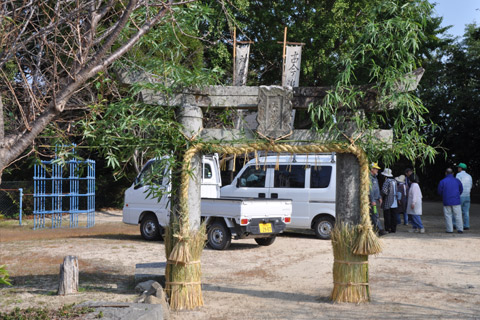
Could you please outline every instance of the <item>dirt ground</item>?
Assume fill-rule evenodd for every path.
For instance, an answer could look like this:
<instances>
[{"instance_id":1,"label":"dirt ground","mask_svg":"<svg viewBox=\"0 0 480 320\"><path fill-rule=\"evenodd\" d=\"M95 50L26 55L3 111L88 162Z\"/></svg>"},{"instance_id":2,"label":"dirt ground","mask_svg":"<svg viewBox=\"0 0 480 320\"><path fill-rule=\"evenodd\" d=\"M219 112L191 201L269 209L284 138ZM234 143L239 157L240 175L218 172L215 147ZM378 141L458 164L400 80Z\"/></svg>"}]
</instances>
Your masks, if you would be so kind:
<instances>
[{"instance_id":1,"label":"dirt ground","mask_svg":"<svg viewBox=\"0 0 480 320\"><path fill-rule=\"evenodd\" d=\"M375 319L480 319L480 205L471 205L471 229L463 234L445 234L441 203L424 203L423 221L426 229L426 234L407 233L409 227L401 225L397 233L383 236L384 249L383 253L369 258L371 304L332 304L328 298L333 287L332 280L333 255L330 241L319 241L309 234L285 233L271 247L260 247L252 240L233 241L230 249L226 251L205 250L202 257L204 307L194 310L173 313L173 319L350 319L354 318ZM133 279L135 264L165 261L163 242L146 242L141 239L138 227L122 225L120 211L109 211L96 214L96 227L88 229L31 230L31 224L21 228L3 225L0 229L0 265L5 263L15 285L0 288L0 311L7 311L15 307L42 306L57 308L67 303L77 303L89 300L131 302L135 299ZM56 296L59 266L65 255L77 255L80 265L80 294L64 297Z\"/></svg>"}]
</instances>

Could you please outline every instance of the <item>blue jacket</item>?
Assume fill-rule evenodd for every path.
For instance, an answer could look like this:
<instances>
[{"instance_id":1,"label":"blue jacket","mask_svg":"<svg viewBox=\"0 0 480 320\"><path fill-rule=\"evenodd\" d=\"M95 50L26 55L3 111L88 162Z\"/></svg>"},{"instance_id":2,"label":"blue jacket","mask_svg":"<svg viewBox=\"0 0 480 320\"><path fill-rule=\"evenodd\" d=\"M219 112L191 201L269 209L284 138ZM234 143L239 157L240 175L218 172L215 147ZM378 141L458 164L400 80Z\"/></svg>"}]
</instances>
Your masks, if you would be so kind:
<instances>
[{"instance_id":1,"label":"blue jacket","mask_svg":"<svg viewBox=\"0 0 480 320\"><path fill-rule=\"evenodd\" d=\"M453 176L453 174L448 174L445 178L441 180L438 186L438 194L443 197L443 206L449 206L460 205L461 203L460 199L460 195L463 191L463 187L461 181Z\"/></svg>"}]
</instances>

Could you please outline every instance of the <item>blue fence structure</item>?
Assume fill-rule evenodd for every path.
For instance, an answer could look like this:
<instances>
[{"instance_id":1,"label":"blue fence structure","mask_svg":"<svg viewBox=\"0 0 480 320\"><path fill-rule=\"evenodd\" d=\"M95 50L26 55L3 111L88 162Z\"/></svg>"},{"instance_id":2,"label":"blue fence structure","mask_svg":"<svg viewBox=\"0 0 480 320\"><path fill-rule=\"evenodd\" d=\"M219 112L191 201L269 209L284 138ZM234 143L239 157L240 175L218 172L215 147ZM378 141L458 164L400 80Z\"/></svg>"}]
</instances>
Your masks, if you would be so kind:
<instances>
[{"instance_id":1,"label":"blue fence structure","mask_svg":"<svg viewBox=\"0 0 480 320\"><path fill-rule=\"evenodd\" d=\"M46 228L46 216L51 215L51 229L62 227L62 220L63 214L69 214L69 228L75 228L79 227L79 214L86 214L87 218L86 225L87 228L93 227L95 223L95 160L82 160L73 159L62 162L56 160L44 161L34 166L34 225L33 229ZM68 201L63 201L64 198L68 198Z\"/></svg>"}]
</instances>

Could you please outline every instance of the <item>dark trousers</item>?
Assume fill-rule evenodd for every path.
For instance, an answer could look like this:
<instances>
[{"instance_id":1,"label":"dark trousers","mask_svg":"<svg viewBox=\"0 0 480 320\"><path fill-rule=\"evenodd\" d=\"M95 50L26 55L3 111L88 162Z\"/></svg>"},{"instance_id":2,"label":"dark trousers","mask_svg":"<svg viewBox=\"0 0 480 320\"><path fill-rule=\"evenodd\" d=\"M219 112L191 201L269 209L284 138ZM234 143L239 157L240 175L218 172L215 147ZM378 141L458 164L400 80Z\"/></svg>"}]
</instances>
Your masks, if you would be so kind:
<instances>
[{"instance_id":1,"label":"dark trousers","mask_svg":"<svg viewBox=\"0 0 480 320\"><path fill-rule=\"evenodd\" d=\"M384 209L384 216L385 230L390 232L395 233L397 224L396 221L396 209Z\"/></svg>"}]
</instances>

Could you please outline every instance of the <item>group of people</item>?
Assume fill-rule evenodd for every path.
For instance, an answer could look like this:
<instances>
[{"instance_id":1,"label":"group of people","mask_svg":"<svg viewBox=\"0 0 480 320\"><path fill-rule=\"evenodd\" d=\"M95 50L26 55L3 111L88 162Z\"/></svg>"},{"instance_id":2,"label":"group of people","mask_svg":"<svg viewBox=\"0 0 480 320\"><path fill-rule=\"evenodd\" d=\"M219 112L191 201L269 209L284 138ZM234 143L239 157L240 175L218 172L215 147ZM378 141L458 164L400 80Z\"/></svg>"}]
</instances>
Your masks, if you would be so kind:
<instances>
[{"instance_id":1,"label":"group of people","mask_svg":"<svg viewBox=\"0 0 480 320\"><path fill-rule=\"evenodd\" d=\"M370 182L370 215L372 223L380 236L390 233L395 233L397 228L397 224L401 224L402 216L404 225L412 224L412 228L411 232L425 233L425 229L422 223L421 217L422 213L422 194L420 189L418 176L414 174L412 169L408 168L405 170L405 174L394 178L391 168L385 168L381 174L386 177L381 189L377 177L380 168L377 163L372 163L371 167ZM382 227L379 217L379 208L382 208L384 213L384 220L385 228Z\"/></svg>"},{"instance_id":2,"label":"group of people","mask_svg":"<svg viewBox=\"0 0 480 320\"><path fill-rule=\"evenodd\" d=\"M370 215L373 226L380 236L390 233L396 233L397 225L402 223L402 216L404 225L412 224L412 228L409 232L425 233L425 229L423 225L421 217L422 213L422 193L419 184L420 182L418 177L411 168L407 168L404 175L394 177L390 168L385 168L381 173L385 178L381 188L377 178L380 168L377 163L372 163L370 167L370 192L369 196L370 206ZM472 177L466 171L467 167L465 163L461 163L457 166L458 172L456 179L453 175L453 171L450 167L446 172L446 176L440 183L438 187L438 193L443 196L444 213L446 224L446 233L452 233L454 228L460 233L469 229L470 192L472 185ZM383 209L385 227L383 228L379 218L379 208Z\"/></svg>"},{"instance_id":3,"label":"group of people","mask_svg":"<svg viewBox=\"0 0 480 320\"><path fill-rule=\"evenodd\" d=\"M472 178L466 171L468 166L464 163L460 163L457 167L458 172L455 178L453 175L453 170L449 167L445 173L446 177L442 180L440 182L438 186L438 193L443 197L443 208L447 233L452 233L454 228L459 233L463 233L464 230L469 230L470 228L469 220L470 198L470 193L472 186Z\"/></svg>"}]
</instances>

